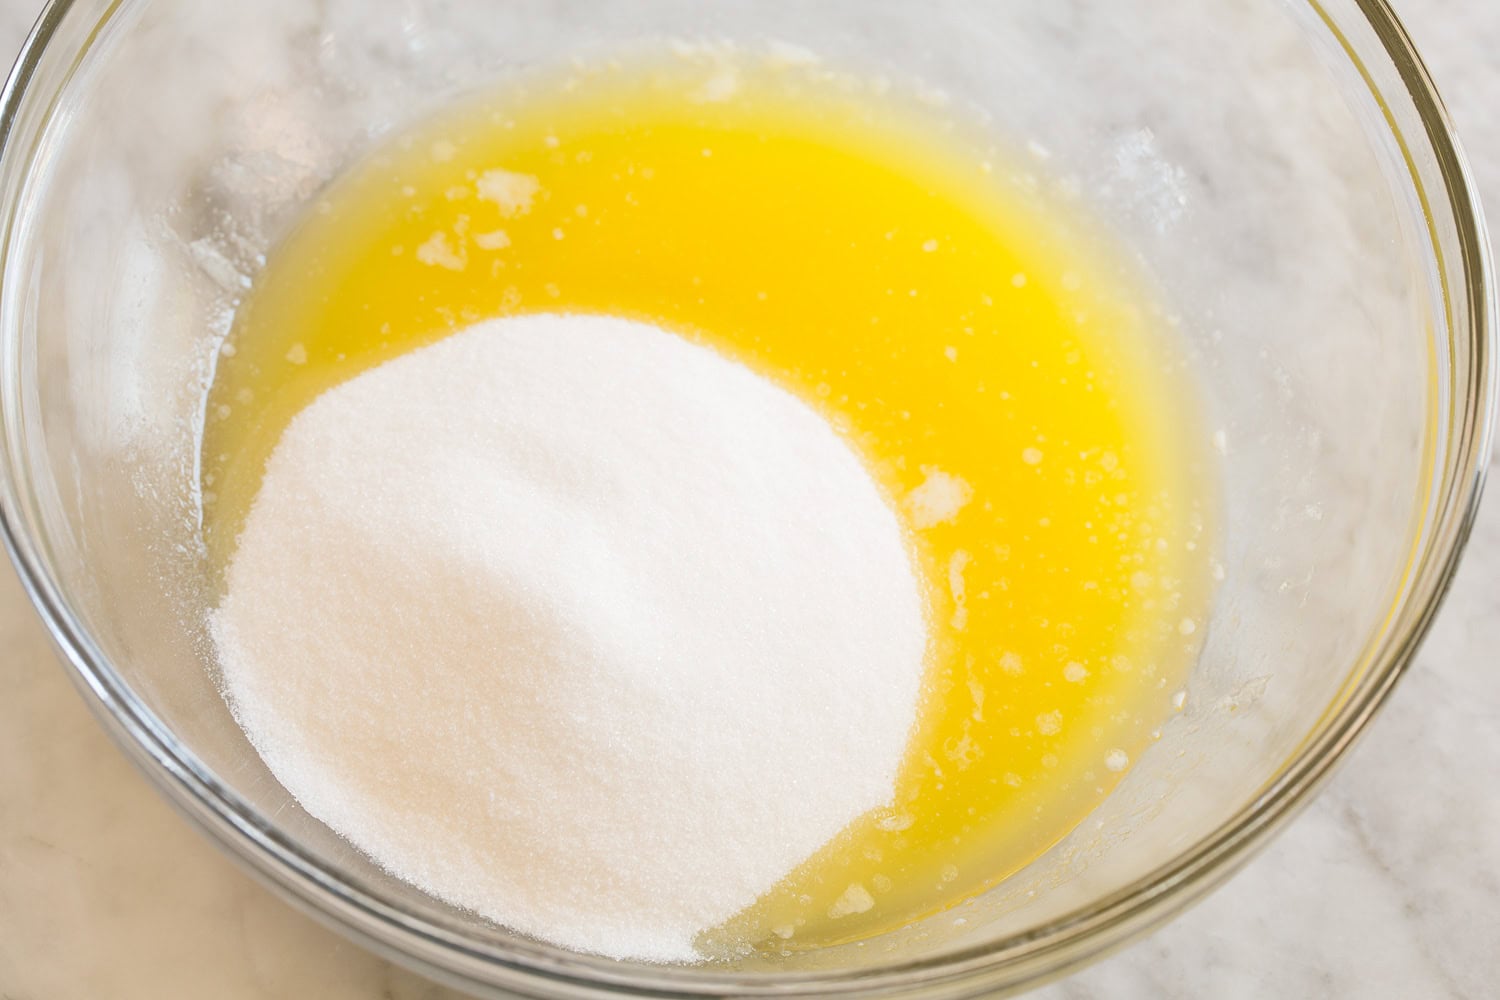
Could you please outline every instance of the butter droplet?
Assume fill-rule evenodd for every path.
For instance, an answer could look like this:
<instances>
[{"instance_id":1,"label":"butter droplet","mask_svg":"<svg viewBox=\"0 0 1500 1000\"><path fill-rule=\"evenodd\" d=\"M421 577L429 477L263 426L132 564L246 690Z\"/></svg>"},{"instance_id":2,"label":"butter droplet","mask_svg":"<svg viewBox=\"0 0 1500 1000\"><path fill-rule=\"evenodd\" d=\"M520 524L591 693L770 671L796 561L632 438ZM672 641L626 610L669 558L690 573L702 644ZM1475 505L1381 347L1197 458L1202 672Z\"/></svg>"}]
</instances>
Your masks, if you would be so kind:
<instances>
[{"instance_id":1,"label":"butter droplet","mask_svg":"<svg viewBox=\"0 0 1500 1000\"><path fill-rule=\"evenodd\" d=\"M875 900L868 890L860 883L852 883L828 910L829 919L839 919L847 916L866 912L873 908Z\"/></svg>"}]
</instances>

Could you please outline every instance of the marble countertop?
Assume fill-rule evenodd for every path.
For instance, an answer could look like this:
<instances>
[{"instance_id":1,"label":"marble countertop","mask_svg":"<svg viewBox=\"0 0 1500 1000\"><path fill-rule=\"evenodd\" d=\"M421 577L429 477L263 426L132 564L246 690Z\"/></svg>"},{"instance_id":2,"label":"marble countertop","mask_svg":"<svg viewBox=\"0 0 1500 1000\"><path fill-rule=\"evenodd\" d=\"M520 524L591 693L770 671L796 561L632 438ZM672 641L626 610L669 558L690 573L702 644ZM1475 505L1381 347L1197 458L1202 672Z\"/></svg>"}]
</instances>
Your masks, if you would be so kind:
<instances>
[{"instance_id":1,"label":"marble countertop","mask_svg":"<svg viewBox=\"0 0 1500 1000\"><path fill-rule=\"evenodd\" d=\"M1420 658L1396 696L1328 788L1268 849L1214 895L1148 939L1034 995L1049 1000L1219 997L1476 998L1496 995L1500 969L1500 678L1492 657L1500 644L1500 491L1492 490L1480 516L1464 567ZM8 565L0 568L0 820L0 996L8 1000L175 997L446 1000L456 995L375 958L302 917L249 879L177 817L108 741L68 682ZM1456 117L1488 205L1500 205L1500 90L1500 10L1483 0L1401 0L1400 7ZM36 0L0 0L0 53L15 52L35 12Z\"/></svg>"}]
</instances>

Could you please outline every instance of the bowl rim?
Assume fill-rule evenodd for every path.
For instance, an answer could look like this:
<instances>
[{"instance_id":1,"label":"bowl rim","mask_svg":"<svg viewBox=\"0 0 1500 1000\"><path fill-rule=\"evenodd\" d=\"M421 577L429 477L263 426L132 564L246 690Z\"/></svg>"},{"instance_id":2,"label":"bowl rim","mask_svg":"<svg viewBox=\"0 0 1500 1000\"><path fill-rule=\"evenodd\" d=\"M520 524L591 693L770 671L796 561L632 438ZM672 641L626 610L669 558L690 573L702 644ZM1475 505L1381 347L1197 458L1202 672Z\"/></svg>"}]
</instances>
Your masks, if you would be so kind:
<instances>
[{"instance_id":1,"label":"bowl rim","mask_svg":"<svg viewBox=\"0 0 1500 1000\"><path fill-rule=\"evenodd\" d=\"M407 911L304 852L222 782L138 699L69 610L34 541L21 527L7 408L0 416L0 539L71 678L111 736L172 804L230 856L302 909L370 948L430 975L470 989L514 988L535 996L571 990L577 995L844 995L876 990L908 995L1011 987L1070 968L1159 924L1220 884L1308 803L1403 677L1451 585L1479 506L1495 417L1495 289L1485 224L1471 172L1433 82L1388 0L1351 0L1407 90L1438 172L1440 191L1426 192L1384 96L1325 0L1300 1L1334 37L1386 115L1388 126L1408 158L1406 179L1425 203L1452 213L1459 253L1451 288L1464 296L1465 327L1449 323L1448 336L1466 343L1469 353L1468 378L1427 507L1433 529L1413 540L1414 565L1406 592L1396 594L1383 639L1361 654L1368 665L1362 680L1251 799L1192 846L1117 891L1022 933L928 957L855 971L730 973L713 968L622 964L516 938L497 947L464 932L461 926ZM47 0L0 93L0 162L11 158L16 123L44 54L78 0ZM103 0L91 41L126 2ZM9 255L14 206L6 205L0 256Z\"/></svg>"}]
</instances>

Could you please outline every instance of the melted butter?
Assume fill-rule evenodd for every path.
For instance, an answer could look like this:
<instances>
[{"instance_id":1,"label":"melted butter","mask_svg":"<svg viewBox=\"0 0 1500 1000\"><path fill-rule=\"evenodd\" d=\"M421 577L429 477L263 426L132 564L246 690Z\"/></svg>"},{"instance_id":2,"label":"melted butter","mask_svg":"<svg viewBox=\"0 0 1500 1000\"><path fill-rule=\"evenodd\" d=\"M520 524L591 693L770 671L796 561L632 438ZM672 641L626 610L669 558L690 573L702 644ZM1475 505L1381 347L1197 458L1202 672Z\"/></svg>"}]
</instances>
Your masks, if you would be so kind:
<instances>
[{"instance_id":1,"label":"melted butter","mask_svg":"<svg viewBox=\"0 0 1500 1000\"><path fill-rule=\"evenodd\" d=\"M1068 832L1105 796L1149 743L1192 659L1209 588L1203 514L1207 485L1190 393L1173 372L1159 309L1108 250L1026 179L899 102L820 71L721 56L581 71L567 80L508 90L437 117L374 153L330 188L271 258L241 307L210 393L204 437L205 535L217 565L225 564L271 448L291 418L321 392L363 370L480 319L536 311L602 312L649 321L719 350L801 394L847 435L904 516L926 584L932 636L924 701L892 805L864 817L744 914L703 938L709 951L804 948L871 935L950 905L1016 871Z\"/></svg>"}]
</instances>

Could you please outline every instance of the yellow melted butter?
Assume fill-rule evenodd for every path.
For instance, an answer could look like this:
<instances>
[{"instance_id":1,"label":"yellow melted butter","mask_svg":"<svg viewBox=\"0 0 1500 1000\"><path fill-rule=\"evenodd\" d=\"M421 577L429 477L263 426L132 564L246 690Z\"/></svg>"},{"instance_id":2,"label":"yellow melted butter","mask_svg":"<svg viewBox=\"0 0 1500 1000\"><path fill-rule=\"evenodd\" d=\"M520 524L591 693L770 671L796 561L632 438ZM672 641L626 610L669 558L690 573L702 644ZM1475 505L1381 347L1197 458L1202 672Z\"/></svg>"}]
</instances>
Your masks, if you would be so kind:
<instances>
[{"instance_id":1,"label":"yellow melted butter","mask_svg":"<svg viewBox=\"0 0 1500 1000\"><path fill-rule=\"evenodd\" d=\"M271 257L239 310L207 400L203 447L205 538L220 570L257 489L264 461L290 419L321 392L363 370L481 319L530 312L599 312L646 320L721 351L797 392L845 433L905 517L925 585L932 636L924 701L892 805L862 818L745 913L703 937L709 953L799 949L876 934L955 903L1022 867L1079 823L1148 745L1193 657L1209 589L1203 519L1207 486L1192 401L1169 359L1160 311L1113 256L1026 178L900 103L835 74L719 55L581 70L565 80L514 88L439 116L374 153L329 189Z\"/></svg>"}]
</instances>

